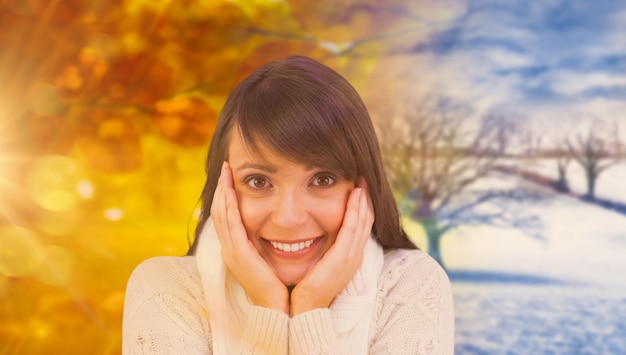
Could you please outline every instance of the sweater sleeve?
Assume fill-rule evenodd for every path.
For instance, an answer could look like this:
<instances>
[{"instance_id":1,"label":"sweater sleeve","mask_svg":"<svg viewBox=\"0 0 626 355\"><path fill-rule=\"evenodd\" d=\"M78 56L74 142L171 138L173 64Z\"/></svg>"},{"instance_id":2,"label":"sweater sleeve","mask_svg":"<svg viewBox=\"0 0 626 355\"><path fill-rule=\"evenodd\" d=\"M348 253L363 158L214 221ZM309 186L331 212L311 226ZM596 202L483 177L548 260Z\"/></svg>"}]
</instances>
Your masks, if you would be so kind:
<instances>
[{"instance_id":1,"label":"sweater sleeve","mask_svg":"<svg viewBox=\"0 0 626 355\"><path fill-rule=\"evenodd\" d=\"M184 258L170 257L155 257L142 262L132 273L127 284L122 329L122 351L123 355L140 354L211 354L211 338L206 311L203 305L203 297L197 273L190 262Z\"/></svg>"},{"instance_id":2,"label":"sweater sleeve","mask_svg":"<svg viewBox=\"0 0 626 355\"><path fill-rule=\"evenodd\" d=\"M454 354L454 315L451 285L445 272L435 260L420 250L395 250L386 257L385 266L379 280L375 314L370 331L369 355L396 354ZM291 318L289 325L289 354L336 354L337 338L329 309L314 309Z\"/></svg>"},{"instance_id":3,"label":"sweater sleeve","mask_svg":"<svg viewBox=\"0 0 626 355\"><path fill-rule=\"evenodd\" d=\"M316 309L302 313L292 318L289 325L289 354L336 354L336 349L337 337L333 325L330 309L325 308L321 309Z\"/></svg>"},{"instance_id":4,"label":"sweater sleeve","mask_svg":"<svg viewBox=\"0 0 626 355\"><path fill-rule=\"evenodd\" d=\"M248 317L238 352L240 354L256 354L260 355L269 354L274 355L287 354L288 341L287 336L288 336L289 316L286 314L276 310L257 306L253 306Z\"/></svg>"},{"instance_id":5,"label":"sweater sleeve","mask_svg":"<svg viewBox=\"0 0 626 355\"><path fill-rule=\"evenodd\" d=\"M454 354L454 311L451 285L445 272L436 261L425 253L417 250L397 250L395 258L384 271L381 277L374 328L369 354Z\"/></svg>"},{"instance_id":6,"label":"sweater sleeve","mask_svg":"<svg viewBox=\"0 0 626 355\"><path fill-rule=\"evenodd\" d=\"M132 273L127 285L122 334L122 347L124 355L139 354L212 354L212 339L206 307L205 299L194 257L155 257L142 262ZM287 354L287 338L289 317L282 312L255 306L251 310L236 352L240 354Z\"/></svg>"}]
</instances>

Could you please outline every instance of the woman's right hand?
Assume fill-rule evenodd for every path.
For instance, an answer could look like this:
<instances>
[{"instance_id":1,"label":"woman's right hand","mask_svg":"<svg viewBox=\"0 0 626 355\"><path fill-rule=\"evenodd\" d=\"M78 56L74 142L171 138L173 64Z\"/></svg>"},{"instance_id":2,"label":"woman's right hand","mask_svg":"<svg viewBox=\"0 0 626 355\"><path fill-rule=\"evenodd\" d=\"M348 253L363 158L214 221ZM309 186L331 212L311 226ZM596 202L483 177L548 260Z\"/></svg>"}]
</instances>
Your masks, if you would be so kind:
<instances>
[{"instance_id":1,"label":"woman's right hand","mask_svg":"<svg viewBox=\"0 0 626 355\"><path fill-rule=\"evenodd\" d=\"M210 212L221 246L221 252L224 263L243 288L253 304L262 307L276 309L289 315L289 293L287 288L277 277L249 240L240 215L236 194L233 188L232 172L228 162L224 162L213 199Z\"/></svg>"}]
</instances>

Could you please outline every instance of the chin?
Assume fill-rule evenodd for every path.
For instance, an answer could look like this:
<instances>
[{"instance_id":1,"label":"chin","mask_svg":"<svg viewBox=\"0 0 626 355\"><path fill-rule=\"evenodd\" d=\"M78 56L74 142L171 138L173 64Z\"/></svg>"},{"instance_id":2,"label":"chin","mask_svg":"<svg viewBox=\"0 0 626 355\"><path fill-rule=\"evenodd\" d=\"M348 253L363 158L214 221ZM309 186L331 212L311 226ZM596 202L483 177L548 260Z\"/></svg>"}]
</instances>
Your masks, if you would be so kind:
<instances>
[{"instance_id":1,"label":"chin","mask_svg":"<svg viewBox=\"0 0 626 355\"><path fill-rule=\"evenodd\" d=\"M292 287L297 285L303 278L303 276L298 276L300 277L279 277L279 278L284 285L288 287Z\"/></svg>"},{"instance_id":2,"label":"chin","mask_svg":"<svg viewBox=\"0 0 626 355\"><path fill-rule=\"evenodd\" d=\"M290 287L297 285L304 277L306 274L307 269L306 271L300 270L288 271L278 272L277 275L279 279L285 286Z\"/></svg>"}]
</instances>

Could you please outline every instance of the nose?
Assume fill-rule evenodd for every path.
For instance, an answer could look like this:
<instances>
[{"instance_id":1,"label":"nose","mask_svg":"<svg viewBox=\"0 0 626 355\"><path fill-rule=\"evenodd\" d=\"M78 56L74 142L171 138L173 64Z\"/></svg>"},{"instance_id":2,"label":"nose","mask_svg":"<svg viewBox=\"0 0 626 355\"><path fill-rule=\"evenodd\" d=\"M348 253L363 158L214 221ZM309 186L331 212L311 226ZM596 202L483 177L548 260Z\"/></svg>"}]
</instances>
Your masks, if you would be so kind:
<instances>
[{"instance_id":1,"label":"nose","mask_svg":"<svg viewBox=\"0 0 626 355\"><path fill-rule=\"evenodd\" d=\"M288 191L284 191L278 194L272 213L272 222L277 226L286 229L294 229L303 226L306 221L307 214L304 200L296 190L289 190Z\"/></svg>"}]
</instances>

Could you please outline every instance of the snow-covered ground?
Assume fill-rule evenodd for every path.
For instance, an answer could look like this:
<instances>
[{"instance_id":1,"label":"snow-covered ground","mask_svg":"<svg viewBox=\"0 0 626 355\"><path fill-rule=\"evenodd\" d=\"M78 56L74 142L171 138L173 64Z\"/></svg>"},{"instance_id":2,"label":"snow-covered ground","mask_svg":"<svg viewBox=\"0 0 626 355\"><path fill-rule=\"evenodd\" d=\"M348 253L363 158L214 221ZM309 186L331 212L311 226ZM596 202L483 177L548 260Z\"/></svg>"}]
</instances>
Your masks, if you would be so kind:
<instances>
[{"instance_id":1,"label":"snow-covered ground","mask_svg":"<svg viewBox=\"0 0 626 355\"><path fill-rule=\"evenodd\" d=\"M604 294L601 289L574 286L530 284L477 284L453 282L456 314L456 354L626 354L626 296L619 297L614 294Z\"/></svg>"},{"instance_id":2,"label":"snow-covered ground","mask_svg":"<svg viewBox=\"0 0 626 355\"><path fill-rule=\"evenodd\" d=\"M509 176L497 176L492 181L486 180L476 187L500 186L505 185L536 189L548 198L526 205L525 210L541 217L543 223L541 239L532 238L518 231L485 227L462 228L443 238L442 243L443 258L452 280L455 299L456 321L456 354L626 354L626 215L604 209ZM617 166L612 170L608 170L598 183L598 196L626 202L626 167ZM584 179L572 170L570 176L572 187L584 192Z\"/></svg>"}]
</instances>

